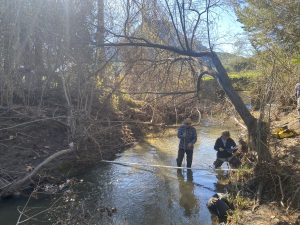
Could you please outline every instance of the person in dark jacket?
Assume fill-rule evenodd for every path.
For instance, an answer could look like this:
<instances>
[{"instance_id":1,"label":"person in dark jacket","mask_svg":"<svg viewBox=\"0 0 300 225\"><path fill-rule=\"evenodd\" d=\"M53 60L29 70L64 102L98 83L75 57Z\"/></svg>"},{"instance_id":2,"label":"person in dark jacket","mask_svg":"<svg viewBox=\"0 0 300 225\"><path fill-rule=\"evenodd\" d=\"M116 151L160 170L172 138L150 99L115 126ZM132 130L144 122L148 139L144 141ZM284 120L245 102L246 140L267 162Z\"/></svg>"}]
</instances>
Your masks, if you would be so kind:
<instances>
[{"instance_id":1,"label":"person in dark jacket","mask_svg":"<svg viewBox=\"0 0 300 225\"><path fill-rule=\"evenodd\" d=\"M230 166L234 168L238 167L241 164L238 158L233 155L234 152L237 151L237 147L235 142L234 141L230 136L230 132L228 131L224 131L221 136L216 140L214 148L217 152L217 158L214 163L215 168L217 168L221 167L224 162L229 162Z\"/></svg>"},{"instance_id":2,"label":"person in dark jacket","mask_svg":"<svg viewBox=\"0 0 300 225\"><path fill-rule=\"evenodd\" d=\"M177 159L176 159L178 168L179 167L181 167L183 159L185 154L187 155L187 168L191 168L193 156L193 152L194 144L195 144L197 140L197 136L196 129L192 126L192 122L190 118L188 118L184 120L184 124L183 125L179 127L177 136L180 140L179 146Z\"/></svg>"}]
</instances>

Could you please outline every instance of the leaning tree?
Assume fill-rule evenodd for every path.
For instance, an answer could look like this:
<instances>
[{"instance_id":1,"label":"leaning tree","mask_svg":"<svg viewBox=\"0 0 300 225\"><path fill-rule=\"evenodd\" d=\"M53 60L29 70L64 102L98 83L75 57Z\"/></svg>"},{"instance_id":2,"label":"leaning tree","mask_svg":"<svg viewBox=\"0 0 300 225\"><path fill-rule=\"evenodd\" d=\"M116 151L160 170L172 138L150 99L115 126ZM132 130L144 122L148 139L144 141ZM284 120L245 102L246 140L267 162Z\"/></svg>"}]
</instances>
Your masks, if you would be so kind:
<instances>
[{"instance_id":1,"label":"leaning tree","mask_svg":"<svg viewBox=\"0 0 300 225\"><path fill-rule=\"evenodd\" d=\"M219 12L226 13L220 10L221 4L221 0L128 0L124 1L120 0L113 3L106 2L106 39L103 44L93 43L96 47L107 47L122 48L135 47L151 49L157 49L192 58L198 62L199 71L196 94L200 92L199 88L203 75L209 75L214 77L224 91L248 129L250 147L257 151L259 162L267 161L272 159L267 147L267 124L259 118L255 118L250 112L239 95L234 89L227 72L215 51L212 39L213 33L210 28L214 21L217 11L219 17L224 16ZM148 32L140 32L144 26L153 27L161 37L158 41L153 39ZM203 43L207 43L207 47L204 47Z\"/></svg>"}]
</instances>

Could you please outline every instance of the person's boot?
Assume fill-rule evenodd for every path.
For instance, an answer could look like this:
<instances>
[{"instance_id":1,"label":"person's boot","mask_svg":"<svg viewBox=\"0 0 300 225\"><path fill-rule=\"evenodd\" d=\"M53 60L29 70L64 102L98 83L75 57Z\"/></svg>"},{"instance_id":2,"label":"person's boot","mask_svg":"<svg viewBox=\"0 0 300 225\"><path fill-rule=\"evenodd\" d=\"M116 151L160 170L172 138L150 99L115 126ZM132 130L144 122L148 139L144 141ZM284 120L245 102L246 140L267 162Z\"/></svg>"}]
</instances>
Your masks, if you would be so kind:
<instances>
[{"instance_id":1,"label":"person's boot","mask_svg":"<svg viewBox=\"0 0 300 225\"><path fill-rule=\"evenodd\" d=\"M178 160L178 158L176 159L177 167L181 167L181 164Z\"/></svg>"}]
</instances>

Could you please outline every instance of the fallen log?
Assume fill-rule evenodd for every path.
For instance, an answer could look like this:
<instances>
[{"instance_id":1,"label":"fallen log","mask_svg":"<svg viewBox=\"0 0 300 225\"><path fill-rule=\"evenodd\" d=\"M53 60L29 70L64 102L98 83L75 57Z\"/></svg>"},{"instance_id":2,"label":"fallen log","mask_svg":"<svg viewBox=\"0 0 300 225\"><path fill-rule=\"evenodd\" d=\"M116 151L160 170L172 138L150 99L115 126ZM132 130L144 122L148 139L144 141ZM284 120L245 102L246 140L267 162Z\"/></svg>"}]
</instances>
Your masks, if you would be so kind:
<instances>
[{"instance_id":1,"label":"fallen log","mask_svg":"<svg viewBox=\"0 0 300 225\"><path fill-rule=\"evenodd\" d=\"M46 165L53 160L63 155L68 154L74 151L73 145L71 145L72 143L70 144L70 148L58 151L47 158L33 169L31 172L24 177L18 180L12 182L2 187L0 187L0 197L8 194L11 193L18 191L21 187L26 185L31 179L34 176Z\"/></svg>"}]
</instances>

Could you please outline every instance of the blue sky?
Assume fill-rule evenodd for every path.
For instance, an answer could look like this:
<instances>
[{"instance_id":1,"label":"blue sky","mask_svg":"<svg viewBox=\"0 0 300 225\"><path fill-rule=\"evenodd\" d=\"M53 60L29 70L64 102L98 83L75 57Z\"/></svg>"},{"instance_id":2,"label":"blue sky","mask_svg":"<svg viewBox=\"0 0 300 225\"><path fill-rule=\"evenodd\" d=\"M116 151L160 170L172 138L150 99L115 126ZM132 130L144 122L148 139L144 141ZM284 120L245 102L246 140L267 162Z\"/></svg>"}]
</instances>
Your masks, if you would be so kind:
<instances>
[{"instance_id":1,"label":"blue sky","mask_svg":"<svg viewBox=\"0 0 300 225\"><path fill-rule=\"evenodd\" d=\"M213 42L216 46L215 47L217 51L222 51L231 53L235 53L247 56L252 54L252 49L249 41L247 35L242 28L243 24L237 21L237 18L233 10L230 9L224 10L220 8L216 13L216 14L220 15L216 18L216 22L213 32L212 36ZM242 44L242 48L237 44L237 40Z\"/></svg>"},{"instance_id":2,"label":"blue sky","mask_svg":"<svg viewBox=\"0 0 300 225\"><path fill-rule=\"evenodd\" d=\"M233 53L246 56L252 55L252 49L250 45L246 35L242 28L243 25L237 21L237 18L234 11L230 5L224 5L226 4L217 6L211 10L210 15L210 19L214 18L214 22L210 28L211 32L211 42L214 46L214 51L220 51L224 52ZM119 0L115 1L107 2L109 8L115 13L123 7L127 0ZM207 37L205 33L201 38L202 44L208 47ZM115 19L115 23L122 20L122 11L120 11ZM237 40L241 44L242 42L242 50L238 44L237 46ZM202 10L205 5L199 5ZM200 32L206 33L205 32L202 27L202 31L200 28ZM123 27L123 22L121 22L120 27ZM115 28L117 26L111 26Z\"/></svg>"}]
</instances>

